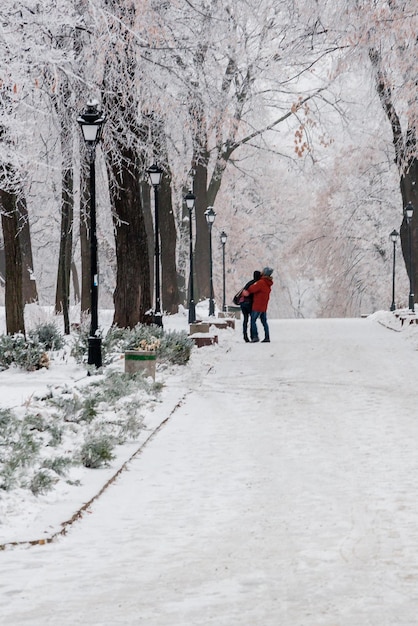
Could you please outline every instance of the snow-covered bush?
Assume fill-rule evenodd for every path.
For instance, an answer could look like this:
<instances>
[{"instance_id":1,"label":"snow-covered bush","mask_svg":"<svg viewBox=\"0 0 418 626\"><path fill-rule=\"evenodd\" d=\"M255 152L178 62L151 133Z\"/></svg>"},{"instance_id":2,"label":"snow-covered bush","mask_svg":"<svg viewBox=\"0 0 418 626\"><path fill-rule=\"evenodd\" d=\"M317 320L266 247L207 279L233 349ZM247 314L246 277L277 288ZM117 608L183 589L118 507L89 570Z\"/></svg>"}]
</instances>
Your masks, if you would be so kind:
<instances>
[{"instance_id":1,"label":"snow-covered bush","mask_svg":"<svg viewBox=\"0 0 418 626\"><path fill-rule=\"evenodd\" d=\"M52 471L46 468L40 470L35 474L30 482L29 487L31 491L34 495L42 495L52 490L54 486L59 480L56 474Z\"/></svg>"},{"instance_id":2,"label":"snow-covered bush","mask_svg":"<svg viewBox=\"0 0 418 626\"><path fill-rule=\"evenodd\" d=\"M161 327L154 325L139 324L132 329L123 329L116 327L111 327L102 341L102 358L104 365L108 365L123 352L127 350L150 350L155 351L159 360L168 363L179 365L185 365L188 361L194 344L190 339L185 331L166 331ZM86 360L88 352L89 327L86 321L74 332L71 354L79 364Z\"/></svg>"},{"instance_id":3,"label":"snow-covered bush","mask_svg":"<svg viewBox=\"0 0 418 626\"><path fill-rule=\"evenodd\" d=\"M190 339L185 331L166 331L160 327L139 324L132 329L123 329L111 328L108 333L105 339L105 343L108 353L117 351L122 352L127 350L144 349L155 351L159 360L173 364L180 365L185 365L188 361L194 344Z\"/></svg>"},{"instance_id":4,"label":"snow-covered bush","mask_svg":"<svg viewBox=\"0 0 418 626\"><path fill-rule=\"evenodd\" d=\"M44 345L45 349L49 351L54 350L60 350L64 345L64 340L57 327L52 321L48 323L39 324L29 332L29 338L32 340Z\"/></svg>"},{"instance_id":5,"label":"snow-covered bush","mask_svg":"<svg viewBox=\"0 0 418 626\"><path fill-rule=\"evenodd\" d=\"M71 335L71 355L77 363L82 363L83 361L87 361L88 347L88 340L90 332L90 322L85 318L79 326L75 327Z\"/></svg>"},{"instance_id":6,"label":"snow-covered bush","mask_svg":"<svg viewBox=\"0 0 418 626\"><path fill-rule=\"evenodd\" d=\"M184 365L189 361L191 352L194 345L194 342L190 339L185 331L173 331L165 333L160 347L157 351L157 354L160 361L164 361L176 365Z\"/></svg>"},{"instance_id":7,"label":"snow-covered bush","mask_svg":"<svg viewBox=\"0 0 418 626\"><path fill-rule=\"evenodd\" d=\"M92 435L86 440L81 449L80 454L80 459L83 465L88 468L95 469L108 465L114 457L112 451L114 447L114 442L112 438L104 434L97 435Z\"/></svg>"},{"instance_id":8,"label":"snow-covered bush","mask_svg":"<svg viewBox=\"0 0 418 626\"><path fill-rule=\"evenodd\" d=\"M8 369L13 364L28 371L34 371L38 369L49 367L49 359L46 353L45 345L39 341L37 337L26 339L23 334L17 334L13 335L0 335L0 370Z\"/></svg>"},{"instance_id":9,"label":"snow-covered bush","mask_svg":"<svg viewBox=\"0 0 418 626\"><path fill-rule=\"evenodd\" d=\"M108 367L103 376L79 388L63 387L51 390L41 398L32 397L30 406L16 409L0 409L0 492L15 489L28 489L35 495L44 494L55 487L56 483L64 479L67 484L78 485L76 466L83 465L88 468L101 467L111 462L114 457L112 450L127 441L137 439L143 427L142 408L157 400L157 394L162 385L143 377L141 373L130 375Z\"/></svg>"}]
</instances>

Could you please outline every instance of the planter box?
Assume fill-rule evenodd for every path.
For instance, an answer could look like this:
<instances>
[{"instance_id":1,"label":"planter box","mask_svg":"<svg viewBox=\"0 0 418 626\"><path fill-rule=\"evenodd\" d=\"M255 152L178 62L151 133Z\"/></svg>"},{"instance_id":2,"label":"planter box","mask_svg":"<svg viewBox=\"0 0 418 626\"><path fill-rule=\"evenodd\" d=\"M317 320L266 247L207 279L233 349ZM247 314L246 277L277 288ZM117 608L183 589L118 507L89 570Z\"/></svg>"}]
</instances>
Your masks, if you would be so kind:
<instances>
[{"instance_id":1,"label":"planter box","mask_svg":"<svg viewBox=\"0 0 418 626\"><path fill-rule=\"evenodd\" d=\"M195 344L198 348L211 345L218 343L218 335L212 335L208 333L197 333L189 336L190 339L194 341Z\"/></svg>"},{"instance_id":2,"label":"planter box","mask_svg":"<svg viewBox=\"0 0 418 626\"><path fill-rule=\"evenodd\" d=\"M205 322L198 322L194 323L189 324L189 334L191 335L197 333L205 333L209 332L209 323Z\"/></svg>"},{"instance_id":3,"label":"planter box","mask_svg":"<svg viewBox=\"0 0 418 626\"><path fill-rule=\"evenodd\" d=\"M151 376L155 381L156 354L155 352L142 350L131 350L125 352L125 373L131 374L139 372L143 372L146 377Z\"/></svg>"},{"instance_id":4,"label":"planter box","mask_svg":"<svg viewBox=\"0 0 418 626\"><path fill-rule=\"evenodd\" d=\"M209 326L213 326L218 329L226 329L228 326L227 320L215 320L209 322Z\"/></svg>"},{"instance_id":5,"label":"planter box","mask_svg":"<svg viewBox=\"0 0 418 626\"><path fill-rule=\"evenodd\" d=\"M218 315L218 319L224 322L228 327L229 328L235 328L235 322L236 318L232 318L229 313L224 313L221 311ZM221 327L222 326L218 327L221 328Z\"/></svg>"}]
</instances>

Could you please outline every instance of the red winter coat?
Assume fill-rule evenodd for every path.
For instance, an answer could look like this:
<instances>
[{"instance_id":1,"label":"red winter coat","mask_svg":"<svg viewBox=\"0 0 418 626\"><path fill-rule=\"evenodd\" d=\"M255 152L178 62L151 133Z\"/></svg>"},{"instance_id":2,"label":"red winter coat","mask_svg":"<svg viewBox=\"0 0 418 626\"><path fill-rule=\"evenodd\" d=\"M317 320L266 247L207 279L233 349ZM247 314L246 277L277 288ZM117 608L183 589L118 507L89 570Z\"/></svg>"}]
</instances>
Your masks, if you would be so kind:
<instances>
[{"instance_id":1,"label":"red winter coat","mask_svg":"<svg viewBox=\"0 0 418 626\"><path fill-rule=\"evenodd\" d=\"M262 275L261 278L247 289L248 293L253 294L253 299L252 310L258 312L266 312L267 310L270 294L271 288L273 284L273 280L270 276L266 276Z\"/></svg>"}]
</instances>

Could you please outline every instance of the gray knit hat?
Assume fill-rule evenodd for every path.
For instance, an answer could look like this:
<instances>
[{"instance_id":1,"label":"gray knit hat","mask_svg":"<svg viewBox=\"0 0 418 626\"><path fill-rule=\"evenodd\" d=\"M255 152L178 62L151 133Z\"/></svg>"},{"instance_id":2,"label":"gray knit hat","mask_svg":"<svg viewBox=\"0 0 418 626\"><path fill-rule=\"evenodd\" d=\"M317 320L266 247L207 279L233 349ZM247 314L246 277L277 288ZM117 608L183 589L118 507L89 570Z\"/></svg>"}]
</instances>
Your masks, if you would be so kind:
<instances>
[{"instance_id":1,"label":"gray knit hat","mask_svg":"<svg viewBox=\"0 0 418 626\"><path fill-rule=\"evenodd\" d=\"M265 276L271 276L273 272L273 269L269 267L264 267L262 274Z\"/></svg>"}]
</instances>

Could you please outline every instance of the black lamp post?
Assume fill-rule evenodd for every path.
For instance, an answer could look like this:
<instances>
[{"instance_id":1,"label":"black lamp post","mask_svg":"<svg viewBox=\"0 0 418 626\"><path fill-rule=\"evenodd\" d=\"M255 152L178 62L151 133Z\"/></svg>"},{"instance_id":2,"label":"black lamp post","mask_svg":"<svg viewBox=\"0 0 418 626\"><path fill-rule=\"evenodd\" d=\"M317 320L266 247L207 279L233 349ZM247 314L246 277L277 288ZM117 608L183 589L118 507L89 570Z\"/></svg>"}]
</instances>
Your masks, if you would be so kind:
<instances>
[{"instance_id":1,"label":"black lamp post","mask_svg":"<svg viewBox=\"0 0 418 626\"><path fill-rule=\"evenodd\" d=\"M184 198L189 212L189 282L189 301L188 322L193 324L196 320L196 311L194 299L194 282L193 259L193 242L192 223L193 211L195 204L195 196L191 191L186 194Z\"/></svg>"},{"instance_id":2,"label":"black lamp post","mask_svg":"<svg viewBox=\"0 0 418 626\"><path fill-rule=\"evenodd\" d=\"M221 242L222 246L222 252L223 274L223 298L222 311L225 312L226 310L226 285L225 264L225 246L227 239L227 234L223 231L222 230L220 237Z\"/></svg>"},{"instance_id":3,"label":"black lamp post","mask_svg":"<svg viewBox=\"0 0 418 626\"><path fill-rule=\"evenodd\" d=\"M155 216L154 220L155 240L155 306L153 318L154 325L163 326L161 310L160 281L160 249L159 216L158 212L159 208L158 203L158 188L160 184L163 172L156 164L152 164L147 171L152 185L154 189L154 206Z\"/></svg>"},{"instance_id":4,"label":"black lamp post","mask_svg":"<svg viewBox=\"0 0 418 626\"><path fill-rule=\"evenodd\" d=\"M412 219L414 211L414 207L410 201L405 208L405 213L407 221L408 229L408 236L409 258L409 276L410 280L409 303L409 310L414 313L414 286L413 265L412 242Z\"/></svg>"},{"instance_id":5,"label":"black lamp post","mask_svg":"<svg viewBox=\"0 0 418 626\"><path fill-rule=\"evenodd\" d=\"M214 298L213 283L213 271L212 248L212 228L215 218L216 214L212 206L211 206L205 211L205 215L209 230L209 247L210 269L210 289L209 312L209 316L214 316L215 312Z\"/></svg>"},{"instance_id":6,"label":"black lamp post","mask_svg":"<svg viewBox=\"0 0 418 626\"><path fill-rule=\"evenodd\" d=\"M393 230L390 234L390 240L392 241L393 245L393 260L392 283L392 301L391 305L390 310L393 311L396 309L395 300L395 270L396 248L396 243L398 239L399 235L399 233L395 230Z\"/></svg>"},{"instance_id":7,"label":"black lamp post","mask_svg":"<svg viewBox=\"0 0 418 626\"><path fill-rule=\"evenodd\" d=\"M90 284L91 306L91 320L90 333L88 341L88 363L100 368L102 364L101 343L101 338L98 333L98 283L97 238L96 211L96 196L95 163L96 147L101 138L103 125L105 122L105 115L99 110L97 101L89 101L85 112L80 115L77 120L80 125L87 148L90 167Z\"/></svg>"}]
</instances>

